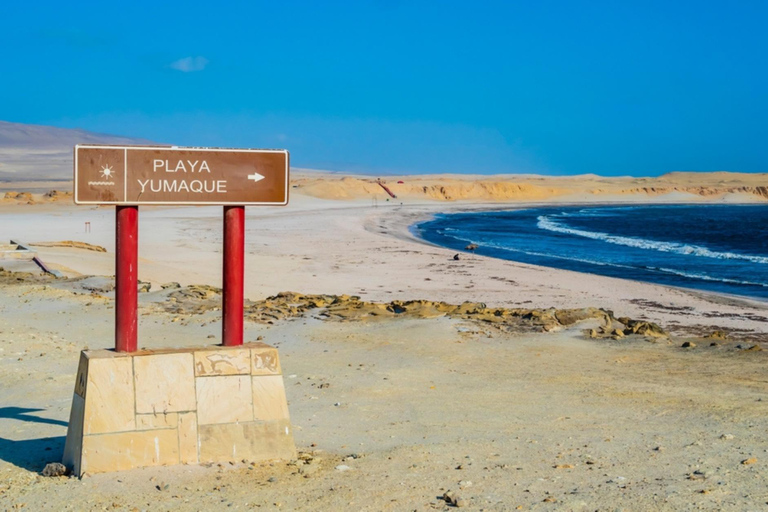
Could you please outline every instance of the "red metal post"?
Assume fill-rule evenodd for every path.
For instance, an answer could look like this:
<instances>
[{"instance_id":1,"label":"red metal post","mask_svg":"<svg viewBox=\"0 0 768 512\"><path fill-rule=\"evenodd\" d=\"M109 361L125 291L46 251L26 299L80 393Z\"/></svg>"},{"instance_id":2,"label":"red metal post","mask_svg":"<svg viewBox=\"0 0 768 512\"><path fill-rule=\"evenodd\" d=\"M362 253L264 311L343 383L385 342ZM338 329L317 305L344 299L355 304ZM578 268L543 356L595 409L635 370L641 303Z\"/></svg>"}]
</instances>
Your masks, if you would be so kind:
<instances>
[{"instance_id":1,"label":"red metal post","mask_svg":"<svg viewBox=\"0 0 768 512\"><path fill-rule=\"evenodd\" d=\"M245 210L244 206L224 206L223 268L222 338L224 346L235 346L243 344L244 297L244 240Z\"/></svg>"},{"instance_id":2,"label":"red metal post","mask_svg":"<svg viewBox=\"0 0 768 512\"><path fill-rule=\"evenodd\" d=\"M115 266L116 270L115 291L116 302L115 309L115 350L119 352L135 352L137 348L138 327L137 318L138 286L138 206L116 206L116 257Z\"/></svg>"}]
</instances>

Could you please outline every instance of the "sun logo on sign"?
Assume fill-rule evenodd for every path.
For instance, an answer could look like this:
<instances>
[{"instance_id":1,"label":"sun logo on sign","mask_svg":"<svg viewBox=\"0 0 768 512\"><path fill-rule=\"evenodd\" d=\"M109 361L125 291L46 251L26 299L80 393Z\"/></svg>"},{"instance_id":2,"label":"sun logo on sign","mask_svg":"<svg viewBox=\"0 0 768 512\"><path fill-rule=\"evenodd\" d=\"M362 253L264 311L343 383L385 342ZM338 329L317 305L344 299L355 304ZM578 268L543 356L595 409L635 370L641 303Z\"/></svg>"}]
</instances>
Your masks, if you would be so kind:
<instances>
[{"instance_id":1,"label":"sun logo on sign","mask_svg":"<svg viewBox=\"0 0 768 512\"><path fill-rule=\"evenodd\" d=\"M102 178L107 179L113 178L113 170L111 166L107 165L105 165L100 172Z\"/></svg>"}]
</instances>

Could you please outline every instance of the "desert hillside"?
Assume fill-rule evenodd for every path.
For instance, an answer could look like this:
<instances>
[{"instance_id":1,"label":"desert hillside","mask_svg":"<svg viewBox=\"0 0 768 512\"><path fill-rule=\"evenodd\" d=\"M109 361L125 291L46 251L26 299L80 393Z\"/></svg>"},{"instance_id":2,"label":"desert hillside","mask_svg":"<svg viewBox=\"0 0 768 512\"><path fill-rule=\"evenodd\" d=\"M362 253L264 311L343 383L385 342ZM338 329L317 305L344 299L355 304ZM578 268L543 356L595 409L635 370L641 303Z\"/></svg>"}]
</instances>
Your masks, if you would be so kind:
<instances>
[{"instance_id":1,"label":"desert hillside","mask_svg":"<svg viewBox=\"0 0 768 512\"><path fill-rule=\"evenodd\" d=\"M113 144L117 145L134 144L146 144L152 142L142 139L102 134L76 129L67 129L47 126L23 124L0 121L0 181L15 181L72 180L72 149L75 144Z\"/></svg>"}]
</instances>

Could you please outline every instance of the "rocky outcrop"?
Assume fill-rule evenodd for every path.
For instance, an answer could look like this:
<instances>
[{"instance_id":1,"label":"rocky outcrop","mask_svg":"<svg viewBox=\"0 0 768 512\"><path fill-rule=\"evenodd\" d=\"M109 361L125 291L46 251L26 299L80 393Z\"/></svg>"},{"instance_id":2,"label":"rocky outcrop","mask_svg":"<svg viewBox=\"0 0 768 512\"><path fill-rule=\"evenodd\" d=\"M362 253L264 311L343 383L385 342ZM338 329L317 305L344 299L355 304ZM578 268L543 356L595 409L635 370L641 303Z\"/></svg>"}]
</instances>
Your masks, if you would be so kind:
<instances>
[{"instance_id":1,"label":"rocky outcrop","mask_svg":"<svg viewBox=\"0 0 768 512\"><path fill-rule=\"evenodd\" d=\"M190 285L190 286L175 288L176 287L164 288L164 290L172 290L168 295L165 302L161 303L160 309L166 312L179 315L189 315L200 314L210 311L215 311L221 309L221 289L207 285Z\"/></svg>"},{"instance_id":2,"label":"rocky outcrop","mask_svg":"<svg viewBox=\"0 0 768 512\"><path fill-rule=\"evenodd\" d=\"M9 191L5 193L3 199L8 202L14 202L18 204L34 204L34 200L32 194L28 192Z\"/></svg>"},{"instance_id":3,"label":"rocky outcrop","mask_svg":"<svg viewBox=\"0 0 768 512\"><path fill-rule=\"evenodd\" d=\"M40 247L64 247L81 249L93 251L98 252L107 252L105 248L101 246L91 244L84 242L67 240L65 241L41 242L36 242L30 243L30 245Z\"/></svg>"},{"instance_id":4,"label":"rocky outcrop","mask_svg":"<svg viewBox=\"0 0 768 512\"><path fill-rule=\"evenodd\" d=\"M40 273L20 272L8 270L0 266L0 285L26 284L43 283L49 282L55 280L54 276L46 273Z\"/></svg>"},{"instance_id":5,"label":"rocky outcrop","mask_svg":"<svg viewBox=\"0 0 768 512\"><path fill-rule=\"evenodd\" d=\"M667 336L667 333L657 324L650 322L633 320L626 317L618 318L618 321L626 326L623 332L625 335L634 334L639 334L654 337L662 337Z\"/></svg>"},{"instance_id":6,"label":"rocky outcrop","mask_svg":"<svg viewBox=\"0 0 768 512\"><path fill-rule=\"evenodd\" d=\"M49 191L43 195L43 199L50 201L73 201L73 192L69 191L62 191L53 189Z\"/></svg>"},{"instance_id":7,"label":"rocky outcrop","mask_svg":"<svg viewBox=\"0 0 768 512\"><path fill-rule=\"evenodd\" d=\"M604 326L609 326L612 322L612 313L601 309L593 308L585 308L583 309L564 309L555 311L555 317L560 324L567 326L569 326L578 322L590 319L597 319L601 321Z\"/></svg>"},{"instance_id":8,"label":"rocky outcrop","mask_svg":"<svg viewBox=\"0 0 768 512\"><path fill-rule=\"evenodd\" d=\"M373 322L383 319L407 318L424 319L443 317L477 322L489 327L509 332L549 332L571 327L583 322L591 321L598 326L594 337L610 337L618 324L621 335L663 336L667 334L658 325L626 318L615 319L612 312L598 308L564 309L492 308L481 302L465 302L458 305L440 301L420 300L396 300L385 303L363 301L359 296L341 295L307 295L294 292L282 292L260 301L246 301L244 309L245 318L250 322L271 324L279 321L311 315L330 321L344 322L359 321ZM221 308L220 289L198 285L174 289L160 306L164 311L174 314L199 314Z\"/></svg>"},{"instance_id":9,"label":"rocky outcrop","mask_svg":"<svg viewBox=\"0 0 768 512\"><path fill-rule=\"evenodd\" d=\"M73 194L71 191L51 190L41 195L34 195L30 192L18 191L7 191L3 196L3 202L8 202L18 204L36 204L40 202L73 202Z\"/></svg>"}]
</instances>

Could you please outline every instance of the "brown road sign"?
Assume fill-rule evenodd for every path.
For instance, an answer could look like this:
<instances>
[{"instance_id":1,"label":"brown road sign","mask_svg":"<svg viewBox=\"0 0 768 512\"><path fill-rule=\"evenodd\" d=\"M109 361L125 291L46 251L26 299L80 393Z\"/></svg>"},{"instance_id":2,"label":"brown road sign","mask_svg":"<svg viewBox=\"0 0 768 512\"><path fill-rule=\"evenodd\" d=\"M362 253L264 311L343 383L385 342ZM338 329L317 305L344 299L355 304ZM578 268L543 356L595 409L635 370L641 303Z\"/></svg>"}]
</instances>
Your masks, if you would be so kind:
<instances>
[{"instance_id":1,"label":"brown road sign","mask_svg":"<svg viewBox=\"0 0 768 512\"><path fill-rule=\"evenodd\" d=\"M289 153L285 150L273 150L128 146L76 145L74 151L74 195L76 204L155 205L286 205L288 201L289 167Z\"/></svg>"}]
</instances>

